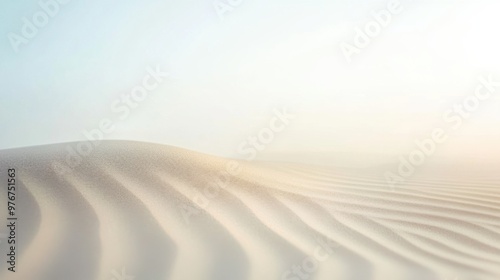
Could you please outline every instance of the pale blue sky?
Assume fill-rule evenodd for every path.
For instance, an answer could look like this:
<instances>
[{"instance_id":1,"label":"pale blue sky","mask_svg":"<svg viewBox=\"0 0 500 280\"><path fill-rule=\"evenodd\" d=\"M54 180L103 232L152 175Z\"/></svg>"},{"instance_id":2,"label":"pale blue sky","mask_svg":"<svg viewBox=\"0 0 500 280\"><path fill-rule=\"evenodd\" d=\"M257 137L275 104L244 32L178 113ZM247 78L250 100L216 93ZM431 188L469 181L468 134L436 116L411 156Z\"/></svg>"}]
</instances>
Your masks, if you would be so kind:
<instances>
[{"instance_id":1,"label":"pale blue sky","mask_svg":"<svg viewBox=\"0 0 500 280\"><path fill-rule=\"evenodd\" d=\"M109 107L114 100L140 83L148 66L160 65L172 75L124 121L116 123L116 132L106 135L106 139L123 139L163 143L226 156L233 156L239 143L265 126L274 109L286 106L297 115L297 120L270 145L269 151L310 151L317 152L393 150L397 152L406 151L415 135L425 134L439 123L441 114L451 104L473 90L479 75L500 71L499 40L497 35L499 3L495 1L401 1L405 11L393 18L389 26L348 65L338 44L352 41L357 27L362 27L372 19L370 12L384 9L389 1L352 1L246 0L220 20L210 0L184 1L83 1L71 0L16 54L7 39L10 32L20 33L23 17L31 18L40 8L37 1L3 1L0 6L0 79L2 90L0 101L0 149L83 140L82 130L95 128L101 119L114 116ZM495 103L480 110L474 127L460 132L472 136L491 132L491 125L499 123L498 100L495 96Z\"/></svg>"}]
</instances>

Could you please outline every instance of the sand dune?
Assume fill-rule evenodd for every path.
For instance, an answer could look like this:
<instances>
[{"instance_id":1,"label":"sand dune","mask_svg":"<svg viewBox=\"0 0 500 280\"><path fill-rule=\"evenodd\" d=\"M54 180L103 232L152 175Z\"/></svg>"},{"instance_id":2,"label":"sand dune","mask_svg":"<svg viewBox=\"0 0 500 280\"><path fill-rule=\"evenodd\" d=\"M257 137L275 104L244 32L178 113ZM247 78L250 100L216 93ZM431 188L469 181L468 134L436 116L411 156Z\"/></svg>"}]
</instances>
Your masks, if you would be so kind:
<instances>
[{"instance_id":1,"label":"sand dune","mask_svg":"<svg viewBox=\"0 0 500 280\"><path fill-rule=\"evenodd\" d=\"M174 280L353 279L385 280L390 279L430 280L439 279L500 279L500 179L497 173L483 176L453 176L453 168L438 176L422 173L395 190L391 190L380 175L384 170L350 171L293 164L254 162L235 162L174 147L123 141L109 141L102 143L75 167L67 168L65 144L0 151L1 183L6 185L6 168L16 168L18 181L17 200L17 273L8 272L5 260L0 263L0 280L52 280L129 279L121 276L132 275L137 280L170 279ZM6 192L2 190L0 220L6 221ZM236 175L228 176L228 166L239 167ZM8 246L4 239L0 246L3 259Z\"/></svg>"}]
</instances>

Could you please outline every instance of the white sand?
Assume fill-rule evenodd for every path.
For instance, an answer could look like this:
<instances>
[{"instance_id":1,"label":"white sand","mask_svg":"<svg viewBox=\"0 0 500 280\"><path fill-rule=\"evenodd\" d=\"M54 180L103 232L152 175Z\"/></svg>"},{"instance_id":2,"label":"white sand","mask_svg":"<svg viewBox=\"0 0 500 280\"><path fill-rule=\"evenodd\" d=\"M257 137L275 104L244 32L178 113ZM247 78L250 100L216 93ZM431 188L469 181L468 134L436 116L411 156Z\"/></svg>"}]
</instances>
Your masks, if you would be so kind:
<instances>
[{"instance_id":1,"label":"white sand","mask_svg":"<svg viewBox=\"0 0 500 280\"><path fill-rule=\"evenodd\" d=\"M0 279L39 280L70 280L113 279L113 271L125 271L137 280L171 279L176 280L226 279L230 280L305 279L372 279L376 280L409 279L421 280L444 279L500 279L500 181L497 173L486 176L454 176L454 170L425 173L425 168L408 183L392 191L381 178L382 170L352 172L295 165L254 162L241 163L242 171L223 188L211 188L214 194L206 208L191 216L188 223L180 210L187 205L194 206L193 200L226 171L228 160L167 146L111 140L103 143L70 172L61 173L54 168L65 163L66 144L0 151L1 186L6 184L6 168L16 167L19 181L18 196L18 260L16 273L8 272L4 259L7 245L4 239L0 245L1 256ZM301 266L306 258L314 256L319 247L318 238L329 239L338 245L325 261L317 261L317 268L303 276L284 273L295 265ZM6 220L6 191L0 193L0 220Z\"/></svg>"}]
</instances>

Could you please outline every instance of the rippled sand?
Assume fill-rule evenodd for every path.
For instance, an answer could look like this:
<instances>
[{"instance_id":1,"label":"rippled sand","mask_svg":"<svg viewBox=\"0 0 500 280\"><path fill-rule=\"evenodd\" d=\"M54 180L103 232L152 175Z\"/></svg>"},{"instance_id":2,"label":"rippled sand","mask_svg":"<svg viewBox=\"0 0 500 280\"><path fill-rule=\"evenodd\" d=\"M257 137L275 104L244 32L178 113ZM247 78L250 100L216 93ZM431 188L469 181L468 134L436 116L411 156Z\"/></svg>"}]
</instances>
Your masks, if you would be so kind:
<instances>
[{"instance_id":1,"label":"rippled sand","mask_svg":"<svg viewBox=\"0 0 500 280\"><path fill-rule=\"evenodd\" d=\"M421 174L394 190L387 186L381 175L385 170L348 171L280 163L239 162L240 172L218 188L216 184L235 162L170 146L120 141L110 141L102 143L75 168L64 168L67 144L62 144L0 151L1 183L6 186L6 168L17 168L18 188L17 273L8 272L5 260L0 265L0 279L39 280L65 280L120 279L116 274L133 275L136 280L173 279L177 280L226 279L230 280L305 279L368 279L381 280L404 279L426 280L439 279L500 279L500 171L485 177L455 177L451 169L441 176ZM0 193L0 219L6 221L6 190ZM3 238L0 248L4 260L8 245ZM315 257L319 247L327 254L321 261ZM335 244L328 253L321 240ZM308 266L308 260L314 260L314 266ZM300 273L293 273L294 267L300 269Z\"/></svg>"}]
</instances>

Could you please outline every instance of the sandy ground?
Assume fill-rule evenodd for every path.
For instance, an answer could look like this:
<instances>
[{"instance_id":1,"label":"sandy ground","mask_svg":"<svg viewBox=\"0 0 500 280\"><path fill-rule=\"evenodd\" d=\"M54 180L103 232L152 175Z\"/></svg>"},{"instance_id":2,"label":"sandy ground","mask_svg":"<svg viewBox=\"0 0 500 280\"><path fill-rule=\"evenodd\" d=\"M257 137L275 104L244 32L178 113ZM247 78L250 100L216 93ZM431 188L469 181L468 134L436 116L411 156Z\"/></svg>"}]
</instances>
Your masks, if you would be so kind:
<instances>
[{"instance_id":1,"label":"sandy ground","mask_svg":"<svg viewBox=\"0 0 500 280\"><path fill-rule=\"evenodd\" d=\"M66 162L66 144L62 144L0 151L0 177L2 188L0 195L0 222L7 224L7 168L16 168L17 187L16 210L17 217L16 273L7 272L6 254L9 245L4 237L0 244L0 279L39 280L155 280L159 279L188 280L212 279L216 280L319 279L429 280L468 279L500 280L500 177L498 173L466 176L452 168L443 168L443 172L422 172L392 191L380 175L386 170L345 170L280 163L236 162L169 146L121 141L109 141L102 143L76 166L69 168ZM0 234L8 232L3 225Z\"/></svg>"}]
</instances>

